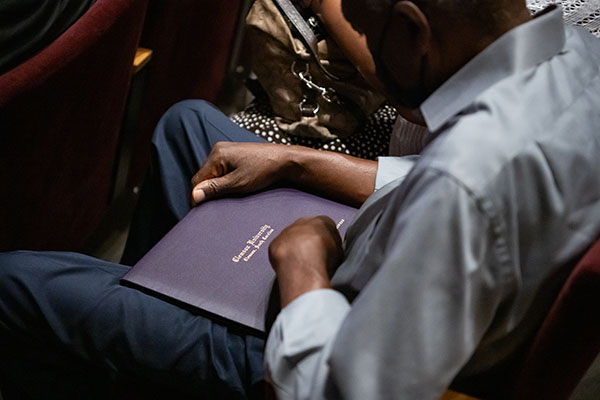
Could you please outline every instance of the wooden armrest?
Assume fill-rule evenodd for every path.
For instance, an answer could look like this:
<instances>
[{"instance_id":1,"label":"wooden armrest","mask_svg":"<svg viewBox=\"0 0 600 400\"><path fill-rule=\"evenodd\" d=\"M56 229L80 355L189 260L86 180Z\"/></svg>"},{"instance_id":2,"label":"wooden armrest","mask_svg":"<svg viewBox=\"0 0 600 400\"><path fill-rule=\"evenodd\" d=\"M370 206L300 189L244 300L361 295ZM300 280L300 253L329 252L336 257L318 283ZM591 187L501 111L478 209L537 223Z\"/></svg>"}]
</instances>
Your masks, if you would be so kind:
<instances>
[{"instance_id":1,"label":"wooden armrest","mask_svg":"<svg viewBox=\"0 0 600 400\"><path fill-rule=\"evenodd\" d=\"M137 49L134 59L133 64L133 73L135 74L141 70L150 60L152 55L152 50L141 47Z\"/></svg>"}]
</instances>

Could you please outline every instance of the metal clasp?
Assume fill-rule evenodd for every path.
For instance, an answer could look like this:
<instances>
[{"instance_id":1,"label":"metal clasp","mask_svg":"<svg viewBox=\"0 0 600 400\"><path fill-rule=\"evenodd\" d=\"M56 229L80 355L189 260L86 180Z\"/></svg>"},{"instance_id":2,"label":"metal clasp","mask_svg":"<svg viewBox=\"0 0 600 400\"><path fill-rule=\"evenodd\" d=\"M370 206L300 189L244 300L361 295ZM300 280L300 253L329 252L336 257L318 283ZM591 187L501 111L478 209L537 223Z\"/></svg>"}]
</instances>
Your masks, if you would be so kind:
<instances>
[{"instance_id":1,"label":"metal clasp","mask_svg":"<svg viewBox=\"0 0 600 400\"><path fill-rule=\"evenodd\" d=\"M291 69L292 73L301 80L307 89L317 92L326 102L330 103L335 102L341 104L336 92L333 88L329 88L323 87L318 85L313 81L309 71L309 64L307 63L304 64L304 71L300 70L297 70L297 64L295 60L292 64Z\"/></svg>"},{"instance_id":2,"label":"metal clasp","mask_svg":"<svg viewBox=\"0 0 600 400\"><path fill-rule=\"evenodd\" d=\"M316 102L314 102L314 104L309 103L309 99L305 96L303 96L303 100L299 103L298 107L301 113L301 115L305 116L312 117L316 116L320 108L320 105Z\"/></svg>"}]
</instances>

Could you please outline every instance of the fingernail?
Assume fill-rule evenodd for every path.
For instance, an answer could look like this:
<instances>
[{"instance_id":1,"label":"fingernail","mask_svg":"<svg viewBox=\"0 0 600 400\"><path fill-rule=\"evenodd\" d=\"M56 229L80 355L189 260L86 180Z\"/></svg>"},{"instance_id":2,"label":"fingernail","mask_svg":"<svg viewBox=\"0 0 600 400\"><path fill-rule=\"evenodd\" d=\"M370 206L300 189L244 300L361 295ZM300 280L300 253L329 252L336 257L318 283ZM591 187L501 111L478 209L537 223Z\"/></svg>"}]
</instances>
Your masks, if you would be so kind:
<instances>
[{"instance_id":1,"label":"fingernail","mask_svg":"<svg viewBox=\"0 0 600 400\"><path fill-rule=\"evenodd\" d=\"M196 204L200 203L201 202L205 199L205 193L202 189L198 188L197 188L193 190L192 196Z\"/></svg>"}]
</instances>

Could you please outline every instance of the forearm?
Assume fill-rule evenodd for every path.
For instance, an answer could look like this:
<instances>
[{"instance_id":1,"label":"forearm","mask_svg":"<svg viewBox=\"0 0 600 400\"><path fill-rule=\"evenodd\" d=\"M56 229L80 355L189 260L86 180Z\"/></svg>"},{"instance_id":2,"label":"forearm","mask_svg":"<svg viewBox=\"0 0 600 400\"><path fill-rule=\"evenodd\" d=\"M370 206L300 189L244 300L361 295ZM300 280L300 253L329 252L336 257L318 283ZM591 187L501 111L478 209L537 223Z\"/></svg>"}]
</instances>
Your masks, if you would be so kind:
<instances>
[{"instance_id":1,"label":"forearm","mask_svg":"<svg viewBox=\"0 0 600 400\"><path fill-rule=\"evenodd\" d=\"M342 261L343 254L342 241L334 221L325 216L318 216L313 218L302 218L285 228L272 242L269 247L269 260L276 274L280 291L281 306L282 308L303 294L311 291L330 288L330 277Z\"/></svg>"},{"instance_id":2,"label":"forearm","mask_svg":"<svg viewBox=\"0 0 600 400\"><path fill-rule=\"evenodd\" d=\"M325 26L328 32L339 46L346 56L362 75L367 83L376 91L387 97L392 104L404 118L413 123L421 125L426 125L418 110L408 109L397 103L392 96L391 97L376 74L376 67L372 56L367 44L366 37L355 30L343 14L341 6L341 0L306 0L300 3L308 4L316 15L317 14Z\"/></svg>"},{"instance_id":3,"label":"forearm","mask_svg":"<svg viewBox=\"0 0 600 400\"><path fill-rule=\"evenodd\" d=\"M358 33L344 17L341 6L341 0L313 0L310 4L311 9L317 14L325 26L328 32L349 59L372 87L378 91L384 93L381 83L376 76L376 70L374 62L370 52L368 48L365 36Z\"/></svg>"},{"instance_id":4,"label":"forearm","mask_svg":"<svg viewBox=\"0 0 600 400\"><path fill-rule=\"evenodd\" d=\"M302 295L311 291L330 288L330 282L327 274L317 272L318 268L307 268L301 263L294 265L293 260L288 260L287 265L285 269L285 273L278 273L277 276L280 298L280 304L282 308L286 307L291 302ZM325 270L324 266L321 270Z\"/></svg>"},{"instance_id":5,"label":"forearm","mask_svg":"<svg viewBox=\"0 0 600 400\"><path fill-rule=\"evenodd\" d=\"M373 193L375 186L375 180L377 172L377 162L332 152L315 150L300 146L286 146L287 152L287 166L283 178L297 186L316 191L330 198L338 200L350 205L359 206Z\"/></svg>"}]
</instances>

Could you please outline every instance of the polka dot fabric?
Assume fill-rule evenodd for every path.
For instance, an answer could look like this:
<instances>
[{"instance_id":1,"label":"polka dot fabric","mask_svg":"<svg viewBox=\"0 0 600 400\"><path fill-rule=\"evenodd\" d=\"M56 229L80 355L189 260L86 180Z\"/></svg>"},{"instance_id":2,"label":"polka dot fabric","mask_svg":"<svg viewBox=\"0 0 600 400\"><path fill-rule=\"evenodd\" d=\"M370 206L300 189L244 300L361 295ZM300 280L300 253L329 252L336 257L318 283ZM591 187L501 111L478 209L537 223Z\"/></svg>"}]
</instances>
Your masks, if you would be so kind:
<instances>
[{"instance_id":1,"label":"polka dot fabric","mask_svg":"<svg viewBox=\"0 0 600 400\"><path fill-rule=\"evenodd\" d=\"M233 122L270 142L291 145L300 145L317 149L337 152L362 158L374 160L379 156L388 155L390 136L398 114L394 108L386 104L381 107L371 116L357 133L348 138L339 138L329 141L323 141L318 139L291 135L280 129L275 122L274 115L269 104L265 102L253 101L246 109L231 116Z\"/></svg>"}]
</instances>

